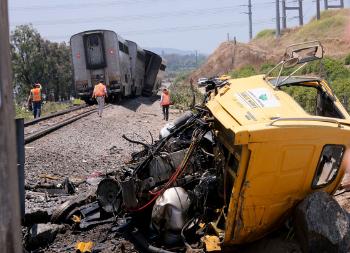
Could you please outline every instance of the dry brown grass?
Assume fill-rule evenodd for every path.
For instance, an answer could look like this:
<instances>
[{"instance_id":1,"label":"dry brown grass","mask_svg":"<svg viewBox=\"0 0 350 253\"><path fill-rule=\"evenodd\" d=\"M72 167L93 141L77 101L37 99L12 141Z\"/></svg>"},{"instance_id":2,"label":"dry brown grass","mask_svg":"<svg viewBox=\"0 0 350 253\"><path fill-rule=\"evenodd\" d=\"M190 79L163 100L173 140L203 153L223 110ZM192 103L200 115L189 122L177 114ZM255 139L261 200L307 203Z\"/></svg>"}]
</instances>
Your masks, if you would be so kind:
<instances>
[{"instance_id":1,"label":"dry brown grass","mask_svg":"<svg viewBox=\"0 0 350 253\"><path fill-rule=\"evenodd\" d=\"M320 40L324 47L326 55L337 58L344 58L350 51L350 9L345 9L341 10L331 10L323 12L319 21L314 19L302 27L292 28L284 30L280 39L276 39L272 31L262 31L259 36L249 43L242 43L224 42L215 50L213 54L209 56L206 63L200 68L192 73L191 77L196 80L200 77L209 77L226 73L234 69L238 69L245 65L250 65L256 67L260 66L262 63L279 61L284 52L285 48L290 44L313 40Z\"/></svg>"}]
</instances>

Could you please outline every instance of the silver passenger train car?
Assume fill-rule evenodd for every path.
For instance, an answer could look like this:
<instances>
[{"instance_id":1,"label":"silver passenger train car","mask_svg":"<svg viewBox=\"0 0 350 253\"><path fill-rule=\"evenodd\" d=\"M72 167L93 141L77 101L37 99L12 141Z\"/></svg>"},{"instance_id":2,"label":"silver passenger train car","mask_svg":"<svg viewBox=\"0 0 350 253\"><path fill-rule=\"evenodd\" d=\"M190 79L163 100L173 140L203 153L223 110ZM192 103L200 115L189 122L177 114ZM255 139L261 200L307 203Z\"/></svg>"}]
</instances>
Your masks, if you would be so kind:
<instances>
[{"instance_id":1,"label":"silver passenger train car","mask_svg":"<svg viewBox=\"0 0 350 253\"><path fill-rule=\"evenodd\" d=\"M145 60L146 59L144 50L140 47L134 42L127 39L127 43L129 47L129 51L131 59L131 64L132 84L132 88L133 94L131 95L141 95L144 82L145 70L146 63Z\"/></svg>"},{"instance_id":2,"label":"silver passenger train car","mask_svg":"<svg viewBox=\"0 0 350 253\"><path fill-rule=\"evenodd\" d=\"M145 79L142 94L146 96L151 96L149 95L153 94L156 89L156 79L162 62L162 58L157 54L148 50L145 50L146 60Z\"/></svg>"},{"instance_id":3,"label":"silver passenger train car","mask_svg":"<svg viewBox=\"0 0 350 253\"><path fill-rule=\"evenodd\" d=\"M154 92L158 90L161 86L163 80L165 76L166 63L164 59L162 59L162 62L159 69L156 79L155 85L153 91L154 89Z\"/></svg>"},{"instance_id":4,"label":"silver passenger train car","mask_svg":"<svg viewBox=\"0 0 350 253\"><path fill-rule=\"evenodd\" d=\"M117 101L126 96L143 94L148 96L152 95L155 90L156 84L156 78L161 66L162 58L158 55L150 51L144 50L134 42L125 40L113 31L105 30L90 30L73 35L70 40L71 49L74 72L75 89L77 96L84 100L89 104L93 102L91 99L94 85L101 79L106 84L109 96L113 100Z\"/></svg>"}]
</instances>

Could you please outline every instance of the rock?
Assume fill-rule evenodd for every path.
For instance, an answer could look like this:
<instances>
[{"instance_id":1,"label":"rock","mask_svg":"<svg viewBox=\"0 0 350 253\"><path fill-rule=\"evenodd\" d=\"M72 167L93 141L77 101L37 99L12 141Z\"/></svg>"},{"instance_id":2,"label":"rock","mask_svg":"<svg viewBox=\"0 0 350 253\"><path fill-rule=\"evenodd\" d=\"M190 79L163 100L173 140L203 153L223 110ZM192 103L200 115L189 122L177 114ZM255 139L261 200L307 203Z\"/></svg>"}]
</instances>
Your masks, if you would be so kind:
<instances>
[{"instance_id":1,"label":"rock","mask_svg":"<svg viewBox=\"0 0 350 253\"><path fill-rule=\"evenodd\" d=\"M24 245L27 250L32 250L49 245L51 243L55 240L57 234L65 230L65 226L63 225L59 225L48 223L46 224L36 224L31 227L28 234L25 236L24 241Z\"/></svg>"},{"instance_id":2,"label":"rock","mask_svg":"<svg viewBox=\"0 0 350 253\"><path fill-rule=\"evenodd\" d=\"M334 252L342 253L349 252L350 248L350 221L348 213L328 194L320 191L311 194L300 203L295 210L294 219L294 225L297 238L304 253L305 252L325 252L329 253Z\"/></svg>"}]
</instances>

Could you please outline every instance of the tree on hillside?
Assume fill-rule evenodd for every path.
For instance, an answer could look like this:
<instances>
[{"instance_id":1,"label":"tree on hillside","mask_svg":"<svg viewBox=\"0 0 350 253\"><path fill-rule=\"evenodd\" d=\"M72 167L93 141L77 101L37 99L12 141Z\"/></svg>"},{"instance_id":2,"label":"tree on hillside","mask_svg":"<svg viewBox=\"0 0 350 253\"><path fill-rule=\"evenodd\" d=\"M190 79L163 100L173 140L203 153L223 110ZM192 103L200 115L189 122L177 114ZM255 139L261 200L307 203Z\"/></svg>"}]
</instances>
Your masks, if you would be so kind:
<instances>
[{"instance_id":1,"label":"tree on hillside","mask_svg":"<svg viewBox=\"0 0 350 253\"><path fill-rule=\"evenodd\" d=\"M43 91L49 100L69 99L71 91L72 79L72 71L69 47L64 43L54 43L43 39L37 31L30 25L17 26L11 35L11 44L12 60L13 76L16 92L17 90L17 100L22 100L26 98L33 83L38 82L43 83Z\"/></svg>"},{"instance_id":2,"label":"tree on hillside","mask_svg":"<svg viewBox=\"0 0 350 253\"><path fill-rule=\"evenodd\" d=\"M42 40L40 34L30 26L24 25L22 26L18 26L12 33L10 38L11 42L12 61L13 77L15 88L18 92L19 97L22 98L28 93L32 84L41 80L44 76L44 67L45 59L44 52L42 46Z\"/></svg>"},{"instance_id":3,"label":"tree on hillside","mask_svg":"<svg viewBox=\"0 0 350 253\"><path fill-rule=\"evenodd\" d=\"M47 89L46 93L48 97L48 99L56 101L60 99L69 99L71 93L72 75L72 70L70 52L69 47L64 43L55 43L45 40L43 44L46 60L44 81L47 85L46 89Z\"/></svg>"}]
</instances>

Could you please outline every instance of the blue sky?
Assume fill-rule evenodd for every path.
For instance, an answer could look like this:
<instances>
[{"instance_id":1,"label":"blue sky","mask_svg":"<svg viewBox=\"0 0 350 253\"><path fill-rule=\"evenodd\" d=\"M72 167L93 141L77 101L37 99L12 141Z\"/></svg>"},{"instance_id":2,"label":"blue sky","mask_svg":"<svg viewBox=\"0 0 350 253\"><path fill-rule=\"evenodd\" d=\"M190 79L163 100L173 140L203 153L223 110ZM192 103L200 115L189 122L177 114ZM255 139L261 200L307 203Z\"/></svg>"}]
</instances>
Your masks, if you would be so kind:
<instances>
[{"instance_id":1,"label":"blue sky","mask_svg":"<svg viewBox=\"0 0 350 253\"><path fill-rule=\"evenodd\" d=\"M115 31L125 38L135 41L143 47L152 47L175 48L185 50L197 50L202 53L210 53L223 41L227 39L227 32L231 37L236 36L238 41L248 42L248 25L247 6L248 0L59 0L9 0L10 24L12 30L17 25L31 23L44 37L53 41L69 41L70 36L83 30L98 29L110 29ZM275 28L275 0L252 0L253 10L253 35L265 28ZM304 23L315 15L316 9L314 0L304 0ZM288 12L287 16L289 27L297 24L296 12ZM286 0L290 6L295 5L296 0ZM350 7L350 0L345 0L346 7ZM339 0L328 0L334 4ZM321 5L323 10L323 0Z\"/></svg>"}]
</instances>

